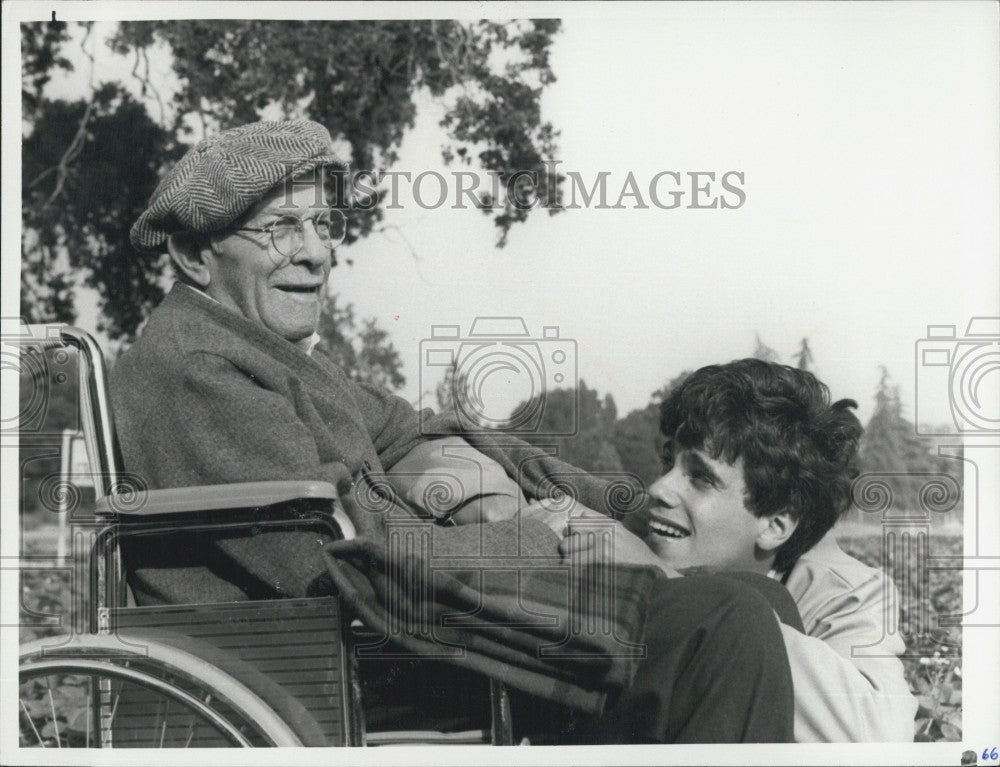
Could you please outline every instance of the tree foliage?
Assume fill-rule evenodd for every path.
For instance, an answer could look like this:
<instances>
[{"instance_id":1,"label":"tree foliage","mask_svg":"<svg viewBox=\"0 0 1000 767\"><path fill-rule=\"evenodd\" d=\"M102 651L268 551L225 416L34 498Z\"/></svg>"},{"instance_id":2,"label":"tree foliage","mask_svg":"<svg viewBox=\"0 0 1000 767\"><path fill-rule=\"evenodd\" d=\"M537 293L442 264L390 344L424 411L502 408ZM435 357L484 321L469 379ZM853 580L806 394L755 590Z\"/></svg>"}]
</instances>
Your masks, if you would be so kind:
<instances>
[{"instance_id":1,"label":"tree foliage","mask_svg":"<svg viewBox=\"0 0 1000 767\"><path fill-rule=\"evenodd\" d=\"M159 281L166 262L159 254L142 253L134 249L127 238L132 223L142 211L157 182L158 162L178 153L167 132L150 119L144 107L118 86L108 83L93 93L90 101L41 101L34 115L32 130L23 140L22 189L23 258L21 276L21 302L24 315L35 321L71 321L74 317L74 275L81 274L84 283L98 291L104 316L101 327L113 338L131 334L164 295Z\"/></svg>"},{"instance_id":2,"label":"tree foliage","mask_svg":"<svg viewBox=\"0 0 1000 767\"><path fill-rule=\"evenodd\" d=\"M766 362L779 362L779 356L778 352L763 341L759 333L755 332L755 348L752 356Z\"/></svg>"},{"instance_id":3,"label":"tree foliage","mask_svg":"<svg viewBox=\"0 0 1000 767\"><path fill-rule=\"evenodd\" d=\"M808 371L813 362L813 354L808 343L808 338L803 337L801 341L799 349L793 356L799 369Z\"/></svg>"},{"instance_id":4,"label":"tree foliage","mask_svg":"<svg viewBox=\"0 0 1000 767\"><path fill-rule=\"evenodd\" d=\"M562 389L544 392L517 407L514 412L541 412L541 417L537 427L537 433L526 437L526 441L539 446L556 449L558 457L575 466L594 472L622 472L623 466L610 438L617 418L617 408L610 394L602 398L596 390L588 388L581 379L576 389Z\"/></svg>"},{"instance_id":5,"label":"tree foliage","mask_svg":"<svg viewBox=\"0 0 1000 767\"><path fill-rule=\"evenodd\" d=\"M320 337L317 348L329 356L343 368L352 380L370 384L393 391L401 388L406 380L402 372L402 361L397 350L388 337L388 332L380 328L373 317L358 321L353 304L348 304L342 308L336 306L336 299L332 297L326 300L317 331Z\"/></svg>"},{"instance_id":6,"label":"tree foliage","mask_svg":"<svg viewBox=\"0 0 1000 767\"><path fill-rule=\"evenodd\" d=\"M894 514L904 510L929 514L929 508L949 509L953 520L960 519L961 509L957 506L958 498L946 497L929 505L922 496L922 491L928 483L943 474L953 478L956 483L939 485L948 493L962 485L961 463L954 459L938 457L934 441L917 435L913 424L903 416L903 406L897 386L893 385L888 371L883 367L875 395L876 407L865 428L859 448L858 462L863 473L882 475L892 494L891 502ZM855 518L879 524L883 519L860 513ZM928 515L932 521L947 521L939 515Z\"/></svg>"},{"instance_id":7,"label":"tree foliage","mask_svg":"<svg viewBox=\"0 0 1000 767\"><path fill-rule=\"evenodd\" d=\"M158 170L185 151L197 126L215 130L259 119L266 109L326 124L357 170L382 170L392 167L405 134L415 123L419 93L425 92L444 103L445 159L496 172L505 184L518 170L535 173L537 198L554 213L559 199L559 177L545 173L544 161L554 155L557 132L540 117L541 91L555 79L549 64L549 48L560 23L555 20L468 23L443 20L364 21L208 21L121 22L109 43L114 51L131 59L143 94L162 103L156 119L118 83L104 84L76 101L48 100L44 87L57 71L72 68L65 49L71 43L65 25L22 23L22 99L25 121L23 204L24 224L22 310L35 321L74 320L74 275L78 274L101 295L105 329L111 337L130 337L160 297L164 260L132 251L126 233L156 185ZM166 104L150 74L150 51L156 46L167 49L180 86ZM351 212L347 244L370 234L382 218L382 196ZM494 218L501 246L513 224L525 220L530 212L505 200L483 210Z\"/></svg>"}]
</instances>

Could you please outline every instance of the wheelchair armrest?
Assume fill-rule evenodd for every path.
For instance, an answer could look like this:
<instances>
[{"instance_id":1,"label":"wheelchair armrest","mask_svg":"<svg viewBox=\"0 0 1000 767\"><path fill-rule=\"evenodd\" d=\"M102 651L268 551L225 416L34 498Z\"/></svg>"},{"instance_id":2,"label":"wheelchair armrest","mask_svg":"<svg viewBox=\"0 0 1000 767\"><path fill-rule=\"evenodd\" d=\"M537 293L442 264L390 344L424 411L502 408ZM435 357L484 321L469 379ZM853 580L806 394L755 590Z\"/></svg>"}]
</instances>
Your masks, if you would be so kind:
<instances>
[{"instance_id":1,"label":"wheelchair armrest","mask_svg":"<svg viewBox=\"0 0 1000 767\"><path fill-rule=\"evenodd\" d=\"M329 500L333 508L332 514L345 539L353 539L356 533L354 526L342 508L335 486L327 481L286 481L249 482L156 490L140 490L126 500L116 496L104 496L94 503L94 512L98 517L116 518L121 521L139 522L146 518L159 518L166 516L179 516L210 511L242 510L276 505L298 500Z\"/></svg>"}]
</instances>

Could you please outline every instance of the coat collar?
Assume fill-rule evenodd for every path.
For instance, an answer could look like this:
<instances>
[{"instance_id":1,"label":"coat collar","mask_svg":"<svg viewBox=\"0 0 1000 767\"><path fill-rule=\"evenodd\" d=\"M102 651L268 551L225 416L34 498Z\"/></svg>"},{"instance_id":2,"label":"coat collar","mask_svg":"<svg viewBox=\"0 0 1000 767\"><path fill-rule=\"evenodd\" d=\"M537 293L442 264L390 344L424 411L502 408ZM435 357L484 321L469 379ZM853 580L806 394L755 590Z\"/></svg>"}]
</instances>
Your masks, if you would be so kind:
<instances>
[{"instance_id":1,"label":"coat collar","mask_svg":"<svg viewBox=\"0 0 1000 767\"><path fill-rule=\"evenodd\" d=\"M221 351L233 341L249 344L293 369L298 375L322 388L329 379L330 369L337 366L314 348L318 335L310 341L308 350L303 349L260 324L251 321L212 298L203 292L181 282L176 282L161 306L170 313L177 313L184 317L187 323L199 323L199 317L206 319L212 327L227 329L234 338L227 339L217 336L211 343L219 345Z\"/></svg>"}]
</instances>

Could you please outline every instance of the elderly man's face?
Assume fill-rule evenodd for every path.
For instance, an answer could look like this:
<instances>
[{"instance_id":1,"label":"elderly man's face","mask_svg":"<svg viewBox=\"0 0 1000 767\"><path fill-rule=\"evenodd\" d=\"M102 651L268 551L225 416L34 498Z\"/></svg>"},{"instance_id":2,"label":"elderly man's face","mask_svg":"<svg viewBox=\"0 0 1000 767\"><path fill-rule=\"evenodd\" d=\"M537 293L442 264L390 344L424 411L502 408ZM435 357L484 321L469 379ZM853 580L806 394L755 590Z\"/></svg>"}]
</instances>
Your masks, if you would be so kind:
<instances>
[{"instance_id":1,"label":"elderly man's face","mask_svg":"<svg viewBox=\"0 0 1000 767\"><path fill-rule=\"evenodd\" d=\"M209 261L210 281L205 292L220 302L292 342L308 339L317 328L323 292L332 264L332 253L319 238L313 221L304 221L304 244L291 258L276 252L269 233L231 231L214 239L213 253ZM255 205L241 221L240 227L265 228L281 217L289 215L304 219L311 218L328 209L320 176L313 185L299 180L288 188L281 185Z\"/></svg>"}]
</instances>

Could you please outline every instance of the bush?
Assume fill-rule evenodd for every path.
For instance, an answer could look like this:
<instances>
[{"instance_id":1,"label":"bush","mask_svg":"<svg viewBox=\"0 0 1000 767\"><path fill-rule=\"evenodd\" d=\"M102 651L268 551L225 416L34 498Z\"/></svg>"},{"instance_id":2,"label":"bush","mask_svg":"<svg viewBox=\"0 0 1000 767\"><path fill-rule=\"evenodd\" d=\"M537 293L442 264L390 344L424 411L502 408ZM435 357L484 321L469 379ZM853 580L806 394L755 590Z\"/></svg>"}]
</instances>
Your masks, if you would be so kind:
<instances>
[{"instance_id":1,"label":"bush","mask_svg":"<svg viewBox=\"0 0 1000 767\"><path fill-rule=\"evenodd\" d=\"M958 741L962 739L961 720L962 706L961 669L962 639L960 626L940 626L940 617L960 615L962 606L962 571L958 569L922 570L920 556L901 557L891 556L884 563L883 536L877 535L840 538L841 547L849 554L869 565L883 569L892 577L900 595L901 614L899 628L906 644L906 654L903 659L906 678L919 703L915 724L915 741ZM926 539L927 551L938 557L962 557L962 539L960 535L935 534Z\"/></svg>"}]
</instances>

